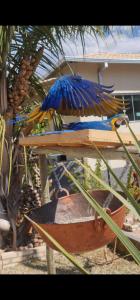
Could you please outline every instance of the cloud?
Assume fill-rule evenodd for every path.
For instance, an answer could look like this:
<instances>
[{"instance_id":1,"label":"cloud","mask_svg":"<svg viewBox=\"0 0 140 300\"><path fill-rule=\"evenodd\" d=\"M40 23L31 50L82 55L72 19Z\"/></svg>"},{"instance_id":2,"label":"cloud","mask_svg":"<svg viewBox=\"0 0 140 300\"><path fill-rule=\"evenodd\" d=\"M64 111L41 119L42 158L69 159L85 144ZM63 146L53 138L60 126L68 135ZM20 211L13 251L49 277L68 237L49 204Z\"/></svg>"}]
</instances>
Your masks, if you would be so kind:
<instances>
[{"instance_id":1,"label":"cloud","mask_svg":"<svg viewBox=\"0 0 140 300\"><path fill-rule=\"evenodd\" d=\"M132 33L132 26L113 26L112 33L113 35L113 39L111 35L112 34L107 34L105 38L104 39L98 38L98 45L96 39L87 34L85 37L85 54L95 53L102 52L123 53L140 53L140 26L134 26L133 29L133 36ZM65 56L79 56L83 55L83 51L82 46L80 39L75 40L77 41L71 40L66 40L66 41L63 45ZM45 71L41 70L41 75L45 77L47 73L48 74L47 70ZM60 59L62 58L60 55Z\"/></svg>"},{"instance_id":2,"label":"cloud","mask_svg":"<svg viewBox=\"0 0 140 300\"><path fill-rule=\"evenodd\" d=\"M123 29L117 30L120 28L118 27L113 30L112 29L113 37L109 35L105 38L104 39L98 38L98 45L95 39L89 35L86 35L85 40L85 53L87 54L91 53L104 52L125 53L140 53L140 26L134 26L137 28L134 28L133 35L132 34L132 30L130 26L124 26ZM83 54L83 50L82 47L81 42L82 41L78 40L75 42L71 41L67 41L63 44L66 57L67 56L79 56Z\"/></svg>"}]
</instances>

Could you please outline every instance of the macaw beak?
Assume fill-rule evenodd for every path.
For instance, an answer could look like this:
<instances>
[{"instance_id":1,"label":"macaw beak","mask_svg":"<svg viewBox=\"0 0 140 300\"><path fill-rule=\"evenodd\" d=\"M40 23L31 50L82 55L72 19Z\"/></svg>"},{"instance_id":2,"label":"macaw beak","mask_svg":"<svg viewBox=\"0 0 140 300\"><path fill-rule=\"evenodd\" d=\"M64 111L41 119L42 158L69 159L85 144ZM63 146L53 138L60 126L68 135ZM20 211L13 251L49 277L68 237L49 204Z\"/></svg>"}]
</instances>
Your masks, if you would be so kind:
<instances>
[{"instance_id":1,"label":"macaw beak","mask_svg":"<svg viewBox=\"0 0 140 300\"><path fill-rule=\"evenodd\" d=\"M122 125L126 125L126 121L127 122L129 123L129 119L128 116L126 116L118 118L114 124L116 128L118 128Z\"/></svg>"}]
</instances>

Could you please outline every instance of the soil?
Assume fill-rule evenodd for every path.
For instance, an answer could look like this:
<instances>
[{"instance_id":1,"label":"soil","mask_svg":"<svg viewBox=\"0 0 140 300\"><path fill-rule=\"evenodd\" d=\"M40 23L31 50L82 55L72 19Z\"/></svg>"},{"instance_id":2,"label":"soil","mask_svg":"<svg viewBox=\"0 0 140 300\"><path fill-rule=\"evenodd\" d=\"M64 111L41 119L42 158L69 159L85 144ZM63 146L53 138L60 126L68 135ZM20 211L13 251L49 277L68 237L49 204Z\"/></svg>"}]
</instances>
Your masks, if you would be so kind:
<instances>
[{"instance_id":1,"label":"soil","mask_svg":"<svg viewBox=\"0 0 140 300\"><path fill-rule=\"evenodd\" d=\"M140 268L130 257L125 258L116 254L112 263L113 254L112 250L107 247L106 251L108 263L106 260L104 253L104 247L95 251L90 252L78 255L75 255L75 257L88 272L92 274L140 274ZM0 274L48 274L47 265L46 261L42 261L35 259L26 261L12 267L8 267L0 271ZM55 251L54 252L55 261L56 269L56 274L80 274L80 271L76 269L76 267L71 264L63 255Z\"/></svg>"}]
</instances>

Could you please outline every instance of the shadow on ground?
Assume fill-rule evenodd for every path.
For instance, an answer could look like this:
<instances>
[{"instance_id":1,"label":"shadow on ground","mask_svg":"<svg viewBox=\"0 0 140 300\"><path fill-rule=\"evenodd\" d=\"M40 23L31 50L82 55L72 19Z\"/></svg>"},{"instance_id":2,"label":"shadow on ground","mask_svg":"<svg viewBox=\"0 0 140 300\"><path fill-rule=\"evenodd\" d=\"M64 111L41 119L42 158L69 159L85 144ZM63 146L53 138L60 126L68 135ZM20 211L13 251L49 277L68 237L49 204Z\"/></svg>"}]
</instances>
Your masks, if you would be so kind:
<instances>
[{"instance_id":1,"label":"shadow on ground","mask_svg":"<svg viewBox=\"0 0 140 300\"><path fill-rule=\"evenodd\" d=\"M48 273L47 262L43 262L32 260L33 261L23 262L22 264L27 267L37 270L45 272L46 274ZM67 269L64 265L64 267L60 266L61 267L56 266L56 274L82 274L74 267L67 267Z\"/></svg>"}]
</instances>

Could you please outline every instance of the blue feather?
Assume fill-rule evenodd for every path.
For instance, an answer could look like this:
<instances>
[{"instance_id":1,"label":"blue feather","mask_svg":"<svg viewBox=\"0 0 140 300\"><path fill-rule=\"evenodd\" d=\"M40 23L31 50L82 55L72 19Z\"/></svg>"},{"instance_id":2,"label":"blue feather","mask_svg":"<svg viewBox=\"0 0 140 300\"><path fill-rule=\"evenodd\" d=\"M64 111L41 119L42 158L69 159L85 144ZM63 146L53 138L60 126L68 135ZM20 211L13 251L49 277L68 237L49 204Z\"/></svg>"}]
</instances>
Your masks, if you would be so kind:
<instances>
[{"instance_id":1,"label":"blue feather","mask_svg":"<svg viewBox=\"0 0 140 300\"><path fill-rule=\"evenodd\" d=\"M74 87L70 81L69 85L71 90L72 96L72 101L76 103L75 104L73 108L75 107L76 110L84 108L83 107L83 102L81 101L81 97L79 97L79 95L78 91L75 87L75 85Z\"/></svg>"},{"instance_id":2,"label":"blue feather","mask_svg":"<svg viewBox=\"0 0 140 300\"><path fill-rule=\"evenodd\" d=\"M22 122L28 119L26 118L28 117L24 117L22 116L18 115L13 119L7 120L7 124L10 125L14 125L20 122Z\"/></svg>"},{"instance_id":3,"label":"blue feather","mask_svg":"<svg viewBox=\"0 0 140 300\"><path fill-rule=\"evenodd\" d=\"M67 90L67 96L70 103L70 107L71 109L75 109L76 111L77 107L74 95L72 86L71 86L69 82L68 81Z\"/></svg>"},{"instance_id":4,"label":"blue feather","mask_svg":"<svg viewBox=\"0 0 140 300\"><path fill-rule=\"evenodd\" d=\"M93 90L91 93L90 89L86 90L88 89L82 90L79 86L79 91L80 89L82 94L83 92L83 96L84 94L88 102L88 106L92 106L93 108L94 104L99 104L101 100L100 100L99 96L97 96Z\"/></svg>"},{"instance_id":5,"label":"blue feather","mask_svg":"<svg viewBox=\"0 0 140 300\"><path fill-rule=\"evenodd\" d=\"M107 130L111 131L112 130L112 126L111 122L115 117L115 119L117 118L128 119L128 116L123 114L117 114L115 115L110 118L106 120L97 121L81 122L71 123L68 125L68 129L71 130L76 130L74 131L79 130L89 129L102 130Z\"/></svg>"},{"instance_id":6,"label":"blue feather","mask_svg":"<svg viewBox=\"0 0 140 300\"><path fill-rule=\"evenodd\" d=\"M93 81L86 80L81 77L82 76L76 75L64 75L58 79L50 89L47 96L45 98L40 110L44 111L48 110L52 108L56 110L61 110L59 109L66 111L71 110L79 110L86 109L90 107L94 107L94 103L100 105L101 100L102 102L103 97L108 100L111 100L103 93L107 93L109 94L113 92L113 86L107 86L92 82Z\"/></svg>"},{"instance_id":7,"label":"blue feather","mask_svg":"<svg viewBox=\"0 0 140 300\"><path fill-rule=\"evenodd\" d=\"M77 131L78 130L90 129L101 130L107 130L111 131L112 129L111 123L110 125L108 121L108 123L103 121L91 121L89 122L81 122L73 123L69 124L68 128L69 130L73 130Z\"/></svg>"},{"instance_id":8,"label":"blue feather","mask_svg":"<svg viewBox=\"0 0 140 300\"><path fill-rule=\"evenodd\" d=\"M73 92L75 96L75 100L77 100L77 104L76 102L77 106L77 110L80 109L87 108L87 104L85 100L84 98L83 100L83 95L81 95L78 89L79 88L74 87L76 86L71 86L73 87Z\"/></svg>"}]
</instances>

